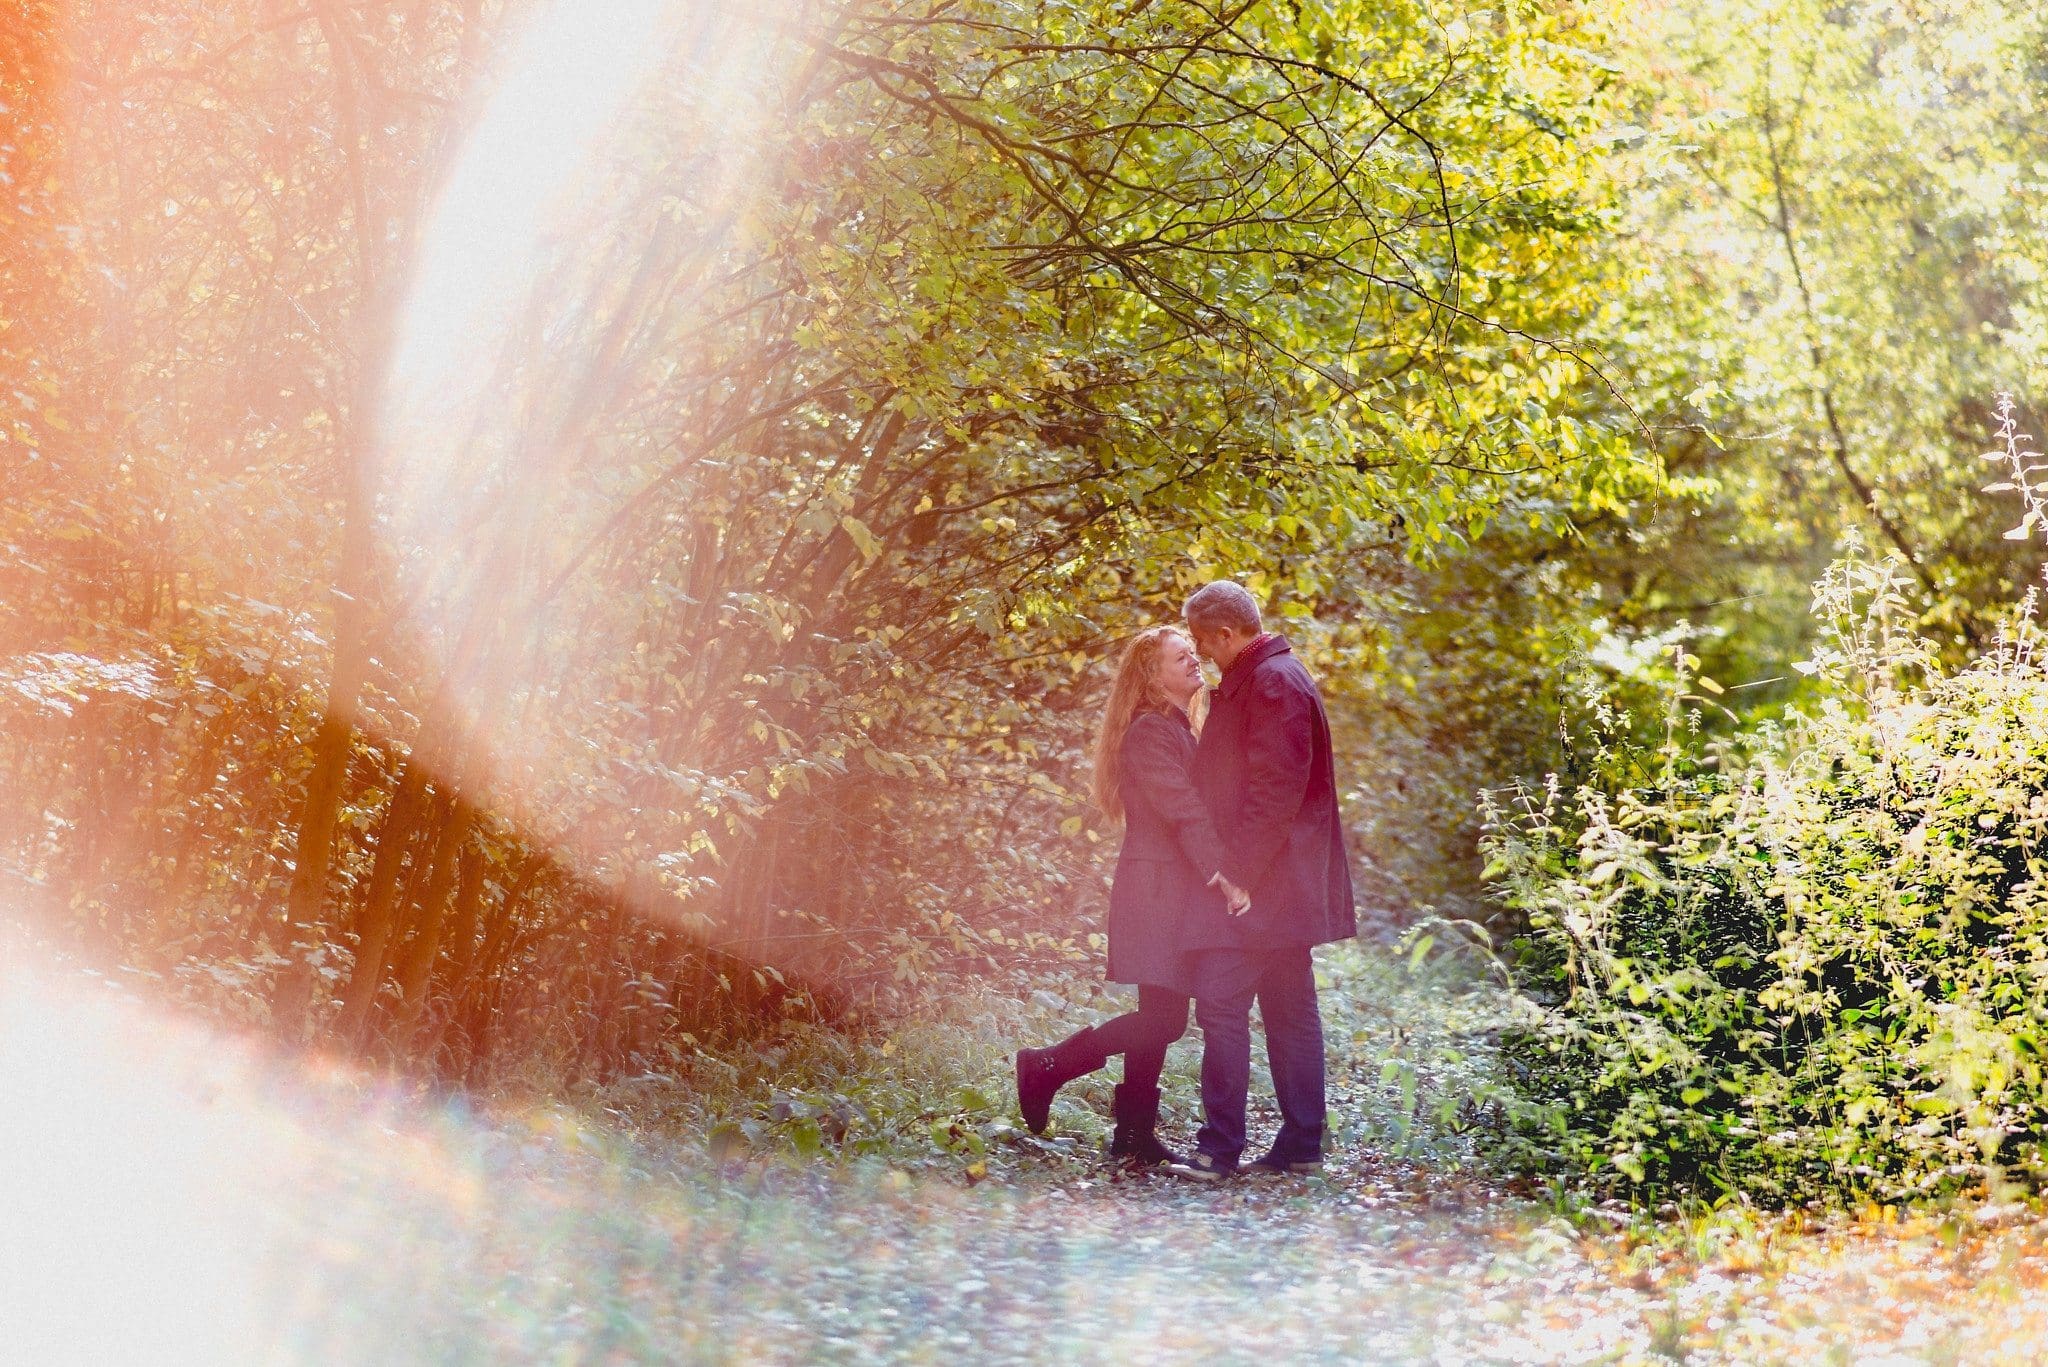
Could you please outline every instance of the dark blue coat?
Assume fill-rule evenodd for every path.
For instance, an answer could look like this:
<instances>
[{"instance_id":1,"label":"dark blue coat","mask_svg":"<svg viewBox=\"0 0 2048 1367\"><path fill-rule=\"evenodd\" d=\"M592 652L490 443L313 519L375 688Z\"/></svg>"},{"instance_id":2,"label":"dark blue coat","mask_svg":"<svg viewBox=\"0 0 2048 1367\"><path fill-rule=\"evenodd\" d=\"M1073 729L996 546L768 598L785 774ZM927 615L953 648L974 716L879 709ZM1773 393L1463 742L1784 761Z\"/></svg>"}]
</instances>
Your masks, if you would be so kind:
<instances>
[{"instance_id":1,"label":"dark blue coat","mask_svg":"<svg viewBox=\"0 0 2048 1367\"><path fill-rule=\"evenodd\" d=\"M1225 851L1194 784L1192 769L1197 744L1185 716L1176 710L1135 715L1121 742L1119 794L1125 808L1125 832L1112 885L1108 923L1108 979L1117 982L1159 986L1192 995L1191 968L1181 947L1183 920L1200 909L1223 910L1224 896L1206 883L1223 865Z\"/></svg>"},{"instance_id":2,"label":"dark blue coat","mask_svg":"<svg viewBox=\"0 0 2048 1367\"><path fill-rule=\"evenodd\" d=\"M1214 691L1195 759L1195 781L1225 846L1224 876L1251 893L1252 909L1244 918L1230 917L1219 905L1202 907L1184 922L1183 945L1191 950L1228 947L1274 949L1316 945L1356 934L1355 902L1337 801L1330 731L1318 689L1283 639L1268 635L1246 649Z\"/></svg>"}]
</instances>

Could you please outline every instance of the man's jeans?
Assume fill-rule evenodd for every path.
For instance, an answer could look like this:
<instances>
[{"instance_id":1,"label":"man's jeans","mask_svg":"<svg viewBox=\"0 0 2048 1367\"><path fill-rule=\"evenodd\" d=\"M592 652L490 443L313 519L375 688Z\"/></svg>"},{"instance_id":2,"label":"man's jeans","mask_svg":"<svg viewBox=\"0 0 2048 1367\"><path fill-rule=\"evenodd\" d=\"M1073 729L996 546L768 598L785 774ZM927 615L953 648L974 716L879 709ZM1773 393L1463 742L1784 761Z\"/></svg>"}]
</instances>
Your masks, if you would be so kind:
<instances>
[{"instance_id":1,"label":"man's jeans","mask_svg":"<svg viewBox=\"0 0 2048 1367\"><path fill-rule=\"evenodd\" d=\"M1283 1122L1271 1150L1273 1158L1290 1163L1320 1160L1326 1119L1323 1042L1310 948L1271 950L1212 949L1195 955L1196 1017L1204 1036L1201 1084L1205 1121L1196 1139L1200 1152L1227 1163L1235 1163L1246 1145L1246 1111L1250 1072L1250 1010L1256 999L1265 1029L1268 1061Z\"/></svg>"}]
</instances>

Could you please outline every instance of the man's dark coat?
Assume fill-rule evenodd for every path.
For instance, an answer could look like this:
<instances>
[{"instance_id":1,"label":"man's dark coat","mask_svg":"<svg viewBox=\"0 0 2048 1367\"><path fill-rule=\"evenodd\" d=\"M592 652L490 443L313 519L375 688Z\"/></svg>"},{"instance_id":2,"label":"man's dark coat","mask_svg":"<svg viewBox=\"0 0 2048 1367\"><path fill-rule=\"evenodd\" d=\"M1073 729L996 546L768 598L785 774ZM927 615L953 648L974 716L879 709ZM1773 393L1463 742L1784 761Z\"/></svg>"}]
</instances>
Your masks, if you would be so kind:
<instances>
[{"instance_id":1,"label":"man's dark coat","mask_svg":"<svg viewBox=\"0 0 2048 1367\"><path fill-rule=\"evenodd\" d=\"M1195 781L1224 844L1224 876L1251 894L1252 910L1242 918L1231 917L1216 901L1193 904L1183 922L1182 945L1190 951L1219 948L1272 949L1303 947L1349 938L1356 933L1355 899L1338 810L1330 732L1318 689L1283 639L1267 634L1246 649L1215 689L1194 760Z\"/></svg>"},{"instance_id":2,"label":"man's dark coat","mask_svg":"<svg viewBox=\"0 0 2048 1367\"><path fill-rule=\"evenodd\" d=\"M1183 919L1200 908L1223 909L1224 895L1206 882L1224 864L1225 850L1191 777L1197 742L1184 715L1174 712L1145 711L1134 717L1121 742L1119 795L1125 807L1125 833L1112 885L1108 925L1108 979L1115 982L1154 985L1191 995L1193 978L1181 943Z\"/></svg>"}]
</instances>

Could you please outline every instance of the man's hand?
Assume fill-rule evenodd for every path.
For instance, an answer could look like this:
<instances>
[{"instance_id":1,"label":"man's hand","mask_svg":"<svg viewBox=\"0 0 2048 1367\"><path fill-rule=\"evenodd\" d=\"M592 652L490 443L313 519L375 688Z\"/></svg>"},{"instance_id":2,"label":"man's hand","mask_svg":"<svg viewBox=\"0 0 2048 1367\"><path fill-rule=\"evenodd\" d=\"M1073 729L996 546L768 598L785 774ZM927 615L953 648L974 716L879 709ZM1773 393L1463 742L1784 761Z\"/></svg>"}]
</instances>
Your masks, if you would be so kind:
<instances>
[{"instance_id":1,"label":"man's hand","mask_svg":"<svg viewBox=\"0 0 2048 1367\"><path fill-rule=\"evenodd\" d=\"M1251 907L1250 894L1232 883L1219 871L1209 881L1210 886L1218 887L1226 895L1227 909L1231 915L1240 917L1248 913Z\"/></svg>"}]
</instances>

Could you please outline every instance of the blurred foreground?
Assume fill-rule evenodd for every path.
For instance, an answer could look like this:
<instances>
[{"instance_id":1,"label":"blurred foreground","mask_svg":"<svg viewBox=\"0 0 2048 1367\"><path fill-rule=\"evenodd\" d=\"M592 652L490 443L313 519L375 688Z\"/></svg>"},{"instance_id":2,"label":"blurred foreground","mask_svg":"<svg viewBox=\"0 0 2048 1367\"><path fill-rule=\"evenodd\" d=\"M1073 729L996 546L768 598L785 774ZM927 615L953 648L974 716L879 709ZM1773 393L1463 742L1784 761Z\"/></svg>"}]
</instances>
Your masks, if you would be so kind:
<instances>
[{"instance_id":1,"label":"blurred foreground","mask_svg":"<svg viewBox=\"0 0 2048 1367\"><path fill-rule=\"evenodd\" d=\"M0 1266L6 1357L27 1362L901 1361L1160 1360L1636 1361L1691 1352L1690 1360L2031 1361L2048 1331L2041 1297L2048 1241L2038 1213L2013 1206L1893 1221L1883 1213L1814 1230L1737 1214L1608 1232L1596 1213L1575 1227L1542 1205L1348 1148L1325 1181L1210 1191L1160 1181L1114 1182L1082 1152L1049 1151L995 1180L911 1176L882 1164L751 1160L717 1169L691 1143L631 1141L610 1118L554 1107L480 1115L458 1099L396 1095L352 1070L294 1068L146 1007L117 982L30 966L18 947L0 959L0 1202L10 1218Z\"/></svg>"}]
</instances>

